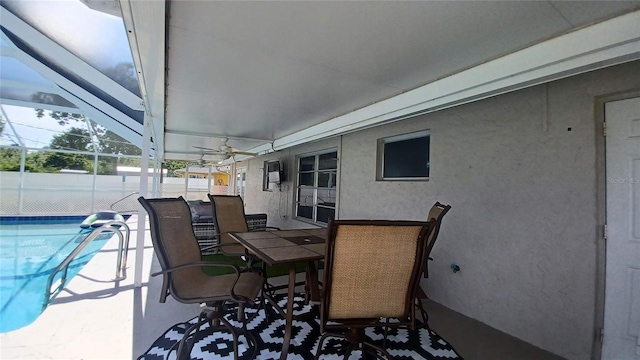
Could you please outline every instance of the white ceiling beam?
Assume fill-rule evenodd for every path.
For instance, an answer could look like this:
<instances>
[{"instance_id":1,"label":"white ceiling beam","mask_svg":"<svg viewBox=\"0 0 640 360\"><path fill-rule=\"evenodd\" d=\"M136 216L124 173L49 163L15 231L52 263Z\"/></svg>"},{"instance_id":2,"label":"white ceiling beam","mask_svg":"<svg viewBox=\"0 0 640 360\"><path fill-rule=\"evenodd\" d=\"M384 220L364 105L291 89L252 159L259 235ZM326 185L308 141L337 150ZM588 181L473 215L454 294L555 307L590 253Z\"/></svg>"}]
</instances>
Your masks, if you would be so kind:
<instances>
[{"instance_id":1,"label":"white ceiling beam","mask_svg":"<svg viewBox=\"0 0 640 360\"><path fill-rule=\"evenodd\" d=\"M142 95L144 108L147 114L153 115L149 104L148 103L148 99L146 83L141 60L136 29L130 2L122 0L120 3L120 8L122 12L122 17L132 53L132 57L134 62L134 66L136 70L140 89Z\"/></svg>"},{"instance_id":2,"label":"white ceiling beam","mask_svg":"<svg viewBox=\"0 0 640 360\"><path fill-rule=\"evenodd\" d=\"M384 124L470 102L542 83L625 62L640 59L640 11L636 11L549 40L436 81L394 97L354 111L276 140L271 144L266 144L246 150L250 152L266 153L308 142Z\"/></svg>"},{"instance_id":3,"label":"white ceiling beam","mask_svg":"<svg viewBox=\"0 0 640 360\"><path fill-rule=\"evenodd\" d=\"M69 71L90 82L109 94L116 99L132 109L137 110L143 110L144 107L142 99L73 54L4 8L0 6L0 16L5 27L23 41L33 47L54 58Z\"/></svg>"}]
</instances>

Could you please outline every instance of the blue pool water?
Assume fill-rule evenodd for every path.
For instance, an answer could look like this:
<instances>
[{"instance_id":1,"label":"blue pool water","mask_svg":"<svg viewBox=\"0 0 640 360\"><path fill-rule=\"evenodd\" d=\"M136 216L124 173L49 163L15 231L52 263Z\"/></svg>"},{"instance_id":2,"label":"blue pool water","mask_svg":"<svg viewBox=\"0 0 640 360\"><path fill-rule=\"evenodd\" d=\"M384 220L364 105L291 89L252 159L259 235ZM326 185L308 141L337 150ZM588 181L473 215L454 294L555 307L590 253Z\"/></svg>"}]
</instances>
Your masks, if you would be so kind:
<instances>
[{"instance_id":1,"label":"blue pool water","mask_svg":"<svg viewBox=\"0 0 640 360\"><path fill-rule=\"evenodd\" d=\"M78 241L87 235L87 230L82 231L79 226L84 217L71 217L52 220L37 220L33 223L29 221L1 220L0 226L0 332L6 332L18 329L32 323L42 312L45 299L45 290L49 275L78 245ZM67 284L82 268L105 244L111 233L105 233L90 243L71 263L67 276ZM59 274L56 279L60 278Z\"/></svg>"}]
</instances>

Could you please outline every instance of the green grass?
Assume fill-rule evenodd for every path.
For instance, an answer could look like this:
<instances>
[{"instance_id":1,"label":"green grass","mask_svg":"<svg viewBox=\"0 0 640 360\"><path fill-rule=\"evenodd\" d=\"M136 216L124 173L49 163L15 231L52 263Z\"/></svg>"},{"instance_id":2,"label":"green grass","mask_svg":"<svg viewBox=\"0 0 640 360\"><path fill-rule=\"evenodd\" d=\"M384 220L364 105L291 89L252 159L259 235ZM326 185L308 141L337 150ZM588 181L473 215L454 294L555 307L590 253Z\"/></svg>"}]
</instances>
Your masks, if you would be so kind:
<instances>
[{"instance_id":1,"label":"green grass","mask_svg":"<svg viewBox=\"0 0 640 360\"><path fill-rule=\"evenodd\" d=\"M247 264L240 258L218 254L213 255L202 255L202 261L211 261L228 263L242 267ZM267 277L275 277L289 274L289 265L277 265L275 266L267 266ZM236 272L232 269L223 267L203 267L203 271L207 274L213 276L227 274ZM296 263L296 272L298 273L306 271L306 263ZM321 264L320 268L322 268Z\"/></svg>"}]
</instances>

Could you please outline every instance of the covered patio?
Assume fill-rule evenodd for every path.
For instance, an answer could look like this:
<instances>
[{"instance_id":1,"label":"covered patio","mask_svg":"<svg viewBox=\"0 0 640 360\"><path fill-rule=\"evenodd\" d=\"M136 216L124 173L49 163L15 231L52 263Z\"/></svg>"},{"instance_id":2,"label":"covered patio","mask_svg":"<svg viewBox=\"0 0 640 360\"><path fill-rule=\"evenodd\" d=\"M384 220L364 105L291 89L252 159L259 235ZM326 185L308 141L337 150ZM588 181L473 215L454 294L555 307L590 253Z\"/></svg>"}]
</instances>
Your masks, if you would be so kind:
<instances>
[{"instance_id":1,"label":"covered patio","mask_svg":"<svg viewBox=\"0 0 640 360\"><path fill-rule=\"evenodd\" d=\"M147 187L146 167L161 167L164 160L186 160L231 167L228 187L243 197L247 213L268 213L269 224L283 228L324 227L329 219L425 219L432 204L439 201L453 205L434 247L428 275L421 283L439 314L454 311L562 358L639 359L640 309L640 257L612 258L607 264L620 263L623 268L606 268L605 223L614 245L617 233L631 234L631 245L639 235L637 167L630 166L631 175L608 172L615 159L606 157L615 139L637 138L635 123L605 140L603 123L612 116L606 104L640 97L640 2L539 1L507 2L263 2L85 0L54 5L43 1L2 1L2 104L27 104L81 112L141 148L143 167L140 194L151 197L160 195ZM50 14L57 5L103 15L120 24L137 86L120 83L74 47L74 30L61 27ZM393 156L384 146L413 139L426 139L426 149L400 148L398 159L419 158L425 170L418 175L386 172L401 161L384 162ZM151 288L146 278L151 257L140 230L130 273L133 287ZM19 98L11 88L58 95L65 105ZM624 292L613 302L606 297L605 278L610 270L626 276L613 293ZM609 204L612 196L628 205L621 224ZM20 79L21 72L6 71L10 65L24 66L39 75ZM280 164L279 181L269 182L269 162ZM613 307L625 313L608 318L604 315ZM621 195L610 184L626 185ZM145 229L143 211L136 228ZM97 32L88 39L106 40Z\"/></svg>"}]
</instances>

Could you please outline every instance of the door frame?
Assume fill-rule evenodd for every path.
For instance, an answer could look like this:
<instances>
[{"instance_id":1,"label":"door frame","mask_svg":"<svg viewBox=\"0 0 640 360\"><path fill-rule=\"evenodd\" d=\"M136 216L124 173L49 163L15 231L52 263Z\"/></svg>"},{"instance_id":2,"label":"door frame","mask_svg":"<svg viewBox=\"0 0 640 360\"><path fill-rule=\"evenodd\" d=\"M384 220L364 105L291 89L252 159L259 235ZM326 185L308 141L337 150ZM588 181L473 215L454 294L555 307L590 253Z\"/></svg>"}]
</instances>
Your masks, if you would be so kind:
<instances>
[{"instance_id":1,"label":"door frame","mask_svg":"<svg viewBox=\"0 0 640 360\"><path fill-rule=\"evenodd\" d=\"M605 103L633 98L640 97L640 90L627 91L604 95L595 97L594 108L594 114L596 137L596 223L596 279L595 300L594 335L592 347L592 359L597 360L601 359L602 344L601 337L601 330L604 326L605 296L606 262L606 242L604 238L604 227L606 223L607 210L606 185L606 139L604 135L605 109Z\"/></svg>"},{"instance_id":2,"label":"door frame","mask_svg":"<svg viewBox=\"0 0 640 360\"><path fill-rule=\"evenodd\" d=\"M243 202L247 200L245 199L246 195L248 171L248 164L246 165L240 166L236 166L234 169L234 177L235 181L234 185L234 189L233 193L236 195L240 195L243 199ZM238 177L240 170L244 170L245 178L243 186L243 190L244 190L242 194L240 194L239 187ZM246 207L246 201L244 204L245 204Z\"/></svg>"}]
</instances>

